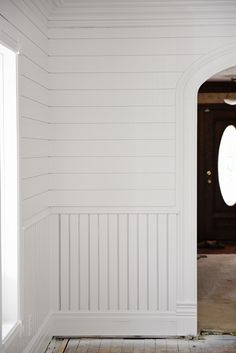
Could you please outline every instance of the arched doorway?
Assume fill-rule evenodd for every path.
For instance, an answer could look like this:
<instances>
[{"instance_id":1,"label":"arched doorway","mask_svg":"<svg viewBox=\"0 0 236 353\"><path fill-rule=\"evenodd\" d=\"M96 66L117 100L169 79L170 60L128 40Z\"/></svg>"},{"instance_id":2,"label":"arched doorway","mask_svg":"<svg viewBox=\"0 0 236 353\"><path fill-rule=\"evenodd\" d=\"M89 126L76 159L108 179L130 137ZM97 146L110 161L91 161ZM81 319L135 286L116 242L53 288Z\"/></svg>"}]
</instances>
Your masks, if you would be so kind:
<instances>
[{"instance_id":1,"label":"arched doorway","mask_svg":"<svg viewBox=\"0 0 236 353\"><path fill-rule=\"evenodd\" d=\"M236 261L236 190L235 186L236 176L236 111L233 99L235 96L236 86L231 79L236 73L236 66L216 74L204 83L200 88L198 95L198 163L197 222L198 258L197 265L198 293L198 331L204 333L211 331L235 332L236 328L235 318L236 314L235 300L236 296L236 281L235 277ZM228 99L229 104L225 103L226 91Z\"/></svg>"},{"instance_id":2,"label":"arched doorway","mask_svg":"<svg viewBox=\"0 0 236 353\"><path fill-rule=\"evenodd\" d=\"M177 205L180 211L180 239L178 253L178 280L177 297L178 303L185 307L187 312L191 315L191 322L197 334L197 229L197 94L200 87L208 78L223 70L236 65L236 44L222 48L203 57L189 68L185 73L177 86L176 103L176 121L177 129L176 133L177 167Z\"/></svg>"}]
</instances>

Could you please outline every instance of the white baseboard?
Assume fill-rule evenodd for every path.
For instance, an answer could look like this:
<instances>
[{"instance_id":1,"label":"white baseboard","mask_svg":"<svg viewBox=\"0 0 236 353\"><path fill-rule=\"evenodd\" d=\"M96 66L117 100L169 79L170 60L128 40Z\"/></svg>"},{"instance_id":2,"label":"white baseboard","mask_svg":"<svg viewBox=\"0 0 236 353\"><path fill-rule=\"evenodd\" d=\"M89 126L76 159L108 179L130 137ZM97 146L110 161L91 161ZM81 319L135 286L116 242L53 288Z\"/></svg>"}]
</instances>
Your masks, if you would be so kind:
<instances>
[{"instance_id":1,"label":"white baseboard","mask_svg":"<svg viewBox=\"0 0 236 353\"><path fill-rule=\"evenodd\" d=\"M148 336L156 337L171 336L185 336L190 335L194 336L197 334L196 321L195 315L190 315L186 316L182 313L177 315L175 312L153 313L122 313L118 312L110 313L66 312L58 312L52 314L51 321L51 336L62 336Z\"/></svg>"},{"instance_id":2,"label":"white baseboard","mask_svg":"<svg viewBox=\"0 0 236 353\"><path fill-rule=\"evenodd\" d=\"M143 313L133 312L56 312L48 315L35 336L31 340L22 353L44 353L53 335L54 336L136 336L157 337L180 336L196 336L197 332L197 328L196 309L194 305L179 304L176 312L159 312L153 313L145 312ZM14 336L9 343L13 348L8 352L19 352L17 345L17 341L20 333L16 332Z\"/></svg>"},{"instance_id":3,"label":"white baseboard","mask_svg":"<svg viewBox=\"0 0 236 353\"><path fill-rule=\"evenodd\" d=\"M186 336L190 335L191 336L196 336L197 334L197 304L195 303L178 302L176 311L178 326L178 331L177 335L181 335Z\"/></svg>"},{"instance_id":4,"label":"white baseboard","mask_svg":"<svg viewBox=\"0 0 236 353\"><path fill-rule=\"evenodd\" d=\"M51 318L52 318L51 314L49 314L39 329L37 333L31 340L27 346L24 350L23 353L44 353L51 339L52 339L50 325L51 327Z\"/></svg>"},{"instance_id":5,"label":"white baseboard","mask_svg":"<svg viewBox=\"0 0 236 353\"><path fill-rule=\"evenodd\" d=\"M18 322L14 328L9 333L4 339L0 348L0 351L3 353L9 352L16 351L16 342L20 341L19 340L20 335L21 337L22 323L20 322Z\"/></svg>"}]
</instances>

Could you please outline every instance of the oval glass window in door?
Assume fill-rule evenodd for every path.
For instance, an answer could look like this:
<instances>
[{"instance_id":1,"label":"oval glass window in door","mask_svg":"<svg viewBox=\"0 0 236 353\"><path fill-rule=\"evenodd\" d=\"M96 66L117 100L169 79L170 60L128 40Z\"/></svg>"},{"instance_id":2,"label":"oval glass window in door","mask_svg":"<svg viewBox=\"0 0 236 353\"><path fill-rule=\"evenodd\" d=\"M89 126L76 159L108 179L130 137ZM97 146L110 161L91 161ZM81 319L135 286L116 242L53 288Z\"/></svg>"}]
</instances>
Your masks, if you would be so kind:
<instances>
[{"instance_id":1,"label":"oval glass window in door","mask_svg":"<svg viewBox=\"0 0 236 353\"><path fill-rule=\"evenodd\" d=\"M232 125L228 125L225 129L222 135L219 148L218 159L218 174L219 184L222 196L225 203L229 206L235 205L236 201L236 128Z\"/></svg>"}]
</instances>

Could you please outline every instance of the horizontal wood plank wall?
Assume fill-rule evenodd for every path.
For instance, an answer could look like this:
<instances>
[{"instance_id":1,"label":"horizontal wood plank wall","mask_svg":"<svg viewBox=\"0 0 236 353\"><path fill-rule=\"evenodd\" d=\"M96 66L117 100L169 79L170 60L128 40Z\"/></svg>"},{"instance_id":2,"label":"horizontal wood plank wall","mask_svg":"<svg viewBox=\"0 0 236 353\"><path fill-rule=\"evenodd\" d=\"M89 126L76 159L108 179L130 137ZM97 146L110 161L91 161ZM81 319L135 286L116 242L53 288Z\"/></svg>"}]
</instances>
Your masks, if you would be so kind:
<instances>
[{"instance_id":1,"label":"horizontal wood plank wall","mask_svg":"<svg viewBox=\"0 0 236 353\"><path fill-rule=\"evenodd\" d=\"M49 112L50 122L48 132L50 140L50 178L49 182L50 196L49 204L54 207L100 207L177 207L176 202L176 151L178 124L175 120L175 91L179 80L187 68L204 54L224 44L233 42L229 31L235 32L234 26L224 27L224 37L218 28L213 25L203 32L202 26L189 27L189 32L182 26L166 27L133 25L132 19L129 27L123 23L118 27L109 24L109 28L101 28L95 20L95 28L86 28L86 20L89 24L91 8L82 2L78 7L74 4L70 7L64 6L64 12L58 8L50 18L49 25ZM94 3L95 16L105 23L109 21L106 9L111 16L120 17L113 11L117 4L104 4L104 12ZM79 11L86 9L82 23L74 22L76 16L80 17ZM122 8L129 9L131 4L120 4ZM140 8L145 8L145 4L139 3Z\"/></svg>"},{"instance_id":2,"label":"horizontal wood plank wall","mask_svg":"<svg viewBox=\"0 0 236 353\"><path fill-rule=\"evenodd\" d=\"M177 257L176 250L177 240L178 218L176 214L141 213L129 214L120 213L102 214L84 214L61 214L53 221L59 224L59 281L60 293L59 310L63 311L100 312L148 312L162 312L175 311L176 305L176 279Z\"/></svg>"},{"instance_id":3,"label":"horizontal wood plank wall","mask_svg":"<svg viewBox=\"0 0 236 353\"><path fill-rule=\"evenodd\" d=\"M236 27L231 20L221 26L216 25L216 16L223 16L222 7L217 7L214 13L193 1L191 15L183 2L178 6L173 2L148 2L132 0L128 2L103 1L101 7L94 1L89 4L82 0L56 8L49 20L49 90L50 98L49 109L50 125L49 129L50 143L50 202L58 229L59 239L58 250L60 260L58 266L59 308L61 312L61 329L53 333L63 333L67 326L66 312L71 313L68 332L78 333L73 327L76 314L82 318L77 322L83 333L89 334L89 327L94 324L92 332L113 333L117 331L109 331L109 322L114 324L113 317L108 319L106 329L99 331L99 320L102 316L120 312L135 313L173 313L172 325L176 326L177 316L183 315L185 322L179 331L169 327L157 332L174 334L195 332L196 306L193 299L188 303L177 303L176 290L177 269L181 272L178 260L178 252L181 247L181 235L178 231L178 211L182 212L177 197L178 193L177 174L180 167L178 153L180 122L176 120L176 88L180 79L189 67L204 55L222 46L232 43L236 32ZM98 312L87 323L83 313ZM226 19L235 18L233 12L228 11ZM160 328L164 325L165 320L160 319ZM138 334L146 331L139 328Z\"/></svg>"},{"instance_id":4,"label":"horizontal wood plank wall","mask_svg":"<svg viewBox=\"0 0 236 353\"><path fill-rule=\"evenodd\" d=\"M49 106L51 147L50 156L50 205L54 207L98 206L105 207L175 207L176 182L175 177L176 160L175 145L176 130L174 109L175 101L175 87L185 67L198 56L193 53L193 58L181 56L181 60L173 60L164 47L165 54L157 51L159 40L153 39L140 39L140 28L128 29L98 29L98 33L93 29L76 28L70 29L62 27L57 29L49 28L49 68L50 108Z\"/></svg>"},{"instance_id":5,"label":"horizontal wood plank wall","mask_svg":"<svg viewBox=\"0 0 236 353\"><path fill-rule=\"evenodd\" d=\"M44 211L48 206L48 187L47 183L48 173L48 160L49 152L48 129L48 89L47 85L48 75L47 63L48 59L48 41L46 27L46 19L42 19L40 13L36 7L26 5L25 1L8 0L1 2L0 10L1 14L0 24L3 33L14 39L17 43L19 49L18 64L19 108L19 126L20 148L20 172L22 180L21 199L21 214L24 222Z\"/></svg>"},{"instance_id":6,"label":"horizontal wood plank wall","mask_svg":"<svg viewBox=\"0 0 236 353\"><path fill-rule=\"evenodd\" d=\"M20 189L21 207L20 211L21 219L20 246L20 317L21 323L18 330L4 346L4 353L22 353L30 343L37 336L41 342L46 344L48 338L44 324L48 317L50 310L50 249L49 218L47 214L48 206L48 174L49 170L48 157L49 153L48 136L48 100L47 77L48 73L47 66L48 52L47 45L46 20L34 5L29 6L29 2L21 0L8 0L0 2L0 36L4 44L4 37L15 43L19 50L18 61L19 139L20 161ZM41 346L39 341L37 346Z\"/></svg>"}]
</instances>

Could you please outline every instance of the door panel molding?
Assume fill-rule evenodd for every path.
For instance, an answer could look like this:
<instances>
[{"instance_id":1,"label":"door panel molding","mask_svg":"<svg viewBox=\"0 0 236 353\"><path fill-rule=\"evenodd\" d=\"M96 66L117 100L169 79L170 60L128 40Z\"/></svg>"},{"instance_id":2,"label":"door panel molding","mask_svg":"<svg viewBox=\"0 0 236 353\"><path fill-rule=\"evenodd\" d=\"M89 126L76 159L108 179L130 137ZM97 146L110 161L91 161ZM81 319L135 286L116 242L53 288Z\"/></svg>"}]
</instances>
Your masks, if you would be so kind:
<instances>
[{"instance_id":1,"label":"door panel molding","mask_svg":"<svg viewBox=\"0 0 236 353\"><path fill-rule=\"evenodd\" d=\"M218 157L221 140L224 132L227 126L231 125L236 126L236 121L235 108L226 104L208 104L208 105L198 105L198 216L198 241L211 240L230 241L235 240L236 212L236 205L228 206L223 199L220 188L218 174ZM207 176L207 171L212 174Z\"/></svg>"}]
</instances>

